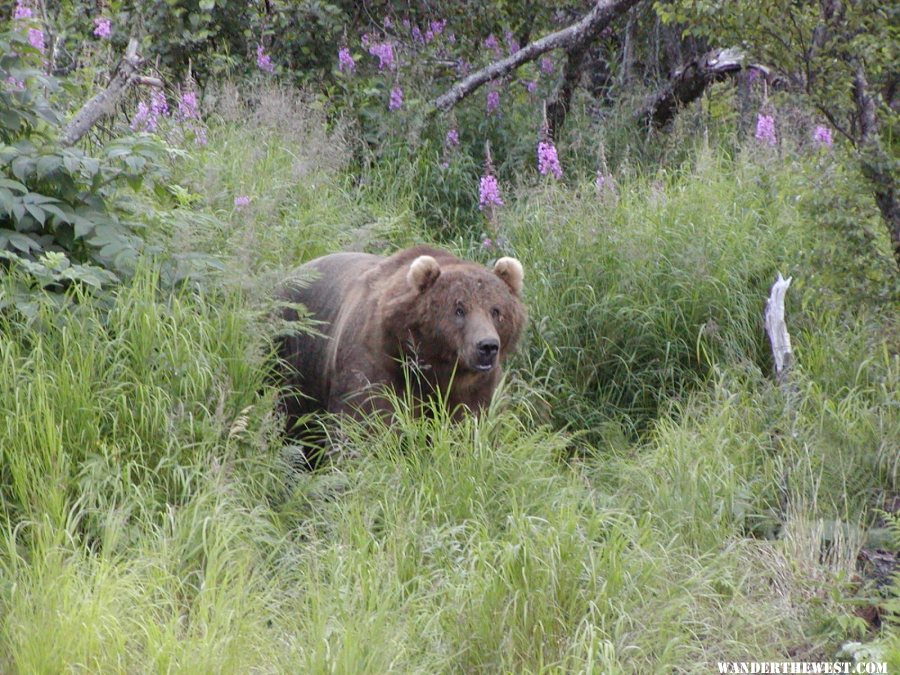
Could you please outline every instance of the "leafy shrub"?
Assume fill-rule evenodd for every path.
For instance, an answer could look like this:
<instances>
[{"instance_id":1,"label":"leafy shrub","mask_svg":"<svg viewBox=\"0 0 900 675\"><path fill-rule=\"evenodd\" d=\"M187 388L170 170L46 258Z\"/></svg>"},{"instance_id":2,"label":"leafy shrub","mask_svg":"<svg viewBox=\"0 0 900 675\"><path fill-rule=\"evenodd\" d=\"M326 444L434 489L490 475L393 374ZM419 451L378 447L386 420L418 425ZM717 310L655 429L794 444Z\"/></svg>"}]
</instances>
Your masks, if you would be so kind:
<instances>
[{"instance_id":1,"label":"leafy shrub","mask_svg":"<svg viewBox=\"0 0 900 675\"><path fill-rule=\"evenodd\" d=\"M58 140L61 119L43 92L57 90L60 82L27 65L38 54L19 33L0 33L0 79L5 80L0 91L0 142L0 255L8 264L22 268L30 285L59 292L75 281L97 289L102 288L131 273L143 243L139 235L140 221L130 212L123 194L140 186L145 177L156 174L162 147L148 136L123 137L106 145L96 157L76 148L63 147ZM31 306L26 303L18 303L23 310Z\"/></svg>"}]
</instances>

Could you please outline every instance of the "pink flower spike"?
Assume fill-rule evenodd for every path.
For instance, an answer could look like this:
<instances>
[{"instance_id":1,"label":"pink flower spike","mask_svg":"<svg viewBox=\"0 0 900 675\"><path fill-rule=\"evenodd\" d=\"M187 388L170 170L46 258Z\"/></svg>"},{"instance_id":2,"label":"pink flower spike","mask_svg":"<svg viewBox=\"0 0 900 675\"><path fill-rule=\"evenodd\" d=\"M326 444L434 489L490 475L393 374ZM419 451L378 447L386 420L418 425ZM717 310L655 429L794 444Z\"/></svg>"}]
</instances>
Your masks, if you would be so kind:
<instances>
[{"instance_id":1,"label":"pink flower spike","mask_svg":"<svg viewBox=\"0 0 900 675\"><path fill-rule=\"evenodd\" d=\"M259 69L265 72L270 73L274 72L275 67L271 60L270 56L265 53L265 50L262 44L258 44L256 52L257 56L257 65Z\"/></svg>"},{"instance_id":2,"label":"pink flower spike","mask_svg":"<svg viewBox=\"0 0 900 675\"><path fill-rule=\"evenodd\" d=\"M348 47L343 47L338 50L339 64L339 71L350 73L352 74L355 70L356 65Z\"/></svg>"},{"instance_id":3,"label":"pink flower spike","mask_svg":"<svg viewBox=\"0 0 900 675\"><path fill-rule=\"evenodd\" d=\"M94 27L93 36L100 38L108 38L111 34L111 20L108 18L103 16L94 18Z\"/></svg>"},{"instance_id":4,"label":"pink flower spike","mask_svg":"<svg viewBox=\"0 0 900 675\"><path fill-rule=\"evenodd\" d=\"M250 197L245 195L241 195L234 198L234 208L241 208L249 205L250 201Z\"/></svg>"},{"instance_id":5,"label":"pink flower spike","mask_svg":"<svg viewBox=\"0 0 900 675\"><path fill-rule=\"evenodd\" d=\"M558 181L562 176L563 172L559 162L556 148L551 141L541 141L537 146L538 169L542 176L551 173Z\"/></svg>"},{"instance_id":6,"label":"pink flower spike","mask_svg":"<svg viewBox=\"0 0 900 675\"><path fill-rule=\"evenodd\" d=\"M28 6L21 1L23 0L18 0L14 13L14 19L19 20L24 19L28 19L33 17L33 10Z\"/></svg>"},{"instance_id":7,"label":"pink flower spike","mask_svg":"<svg viewBox=\"0 0 900 675\"><path fill-rule=\"evenodd\" d=\"M755 137L760 142L773 146L777 144L775 129L774 116L759 113L758 116Z\"/></svg>"},{"instance_id":8,"label":"pink flower spike","mask_svg":"<svg viewBox=\"0 0 900 675\"><path fill-rule=\"evenodd\" d=\"M496 178L492 175L483 175L480 180L479 210L483 210L493 206L505 206L499 192L499 187Z\"/></svg>"},{"instance_id":9,"label":"pink flower spike","mask_svg":"<svg viewBox=\"0 0 900 675\"><path fill-rule=\"evenodd\" d=\"M495 90L492 90L487 93L486 102L486 109L488 113L492 113L498 110L500 102L500 97L499 92Z\"/></svg>"},{"instance_id":10,"label":"pink flower spike","mask_svg":"<svg viewBox=\"0 0 900 675\"><path fill-rule=\"evenodd\" d=\"M38 28L28 28L28 40L29 44L43 54L45 50L44 32Z\"/></svg>"},{"instance_id":11,"label":"pink flower spike","mask_svg":"<svg viewBox=\"0 0 900 675\"><path fill-rule=\"evenodd\" d=\"M830 128L822 125L817 125L814 130L813 135L813 142L820 147L825 147L830 149L833 145L833 141Z\"/></svg>"},{"instance_id":12,"label":"pink flower spike","mask_svg":"<svg viewBox=\"0 0 900 675\"><path fill-rule=\"evenodd\" d=\"M388 108L391 112L400 109L403 104L403 90L398 86L394 86L391 90Z\"/></svg>"}]
</instances>

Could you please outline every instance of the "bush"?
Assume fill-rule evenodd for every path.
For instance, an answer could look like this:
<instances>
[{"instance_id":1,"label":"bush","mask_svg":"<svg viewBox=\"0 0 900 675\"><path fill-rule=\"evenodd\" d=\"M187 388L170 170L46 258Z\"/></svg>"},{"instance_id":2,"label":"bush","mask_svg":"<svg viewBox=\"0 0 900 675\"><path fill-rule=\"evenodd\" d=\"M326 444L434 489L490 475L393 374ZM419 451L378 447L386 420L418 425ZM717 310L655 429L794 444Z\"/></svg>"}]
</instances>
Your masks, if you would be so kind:
<instances>
[{"instance_id":1,"label":"bush","mask_svg":"<svg viewBox=\"0 0 900 675\"><path fill-rule=\"evenodd\" d=\"M139 187L145 178L156 175L163 148L154 139L144 136L123 137L107 144L98 156L92 156L79 149L63 147L59 141L61 118L42 93L57 90L60 83L28 65L39 56L19 32L0 33L0 79L4 80L0 93L0 104L5 112L0 118L0 169L0 255L8 266L18 267L24 274L16 277L21 283L15 288L8 288L0 303L34 314L34 306L28 300L28 289L33 287L60 292L76 282L97 289L106 287L131 273L144 243L138 235L141 223L128 206L127 193Z\"/></svg>"}]
</instances>

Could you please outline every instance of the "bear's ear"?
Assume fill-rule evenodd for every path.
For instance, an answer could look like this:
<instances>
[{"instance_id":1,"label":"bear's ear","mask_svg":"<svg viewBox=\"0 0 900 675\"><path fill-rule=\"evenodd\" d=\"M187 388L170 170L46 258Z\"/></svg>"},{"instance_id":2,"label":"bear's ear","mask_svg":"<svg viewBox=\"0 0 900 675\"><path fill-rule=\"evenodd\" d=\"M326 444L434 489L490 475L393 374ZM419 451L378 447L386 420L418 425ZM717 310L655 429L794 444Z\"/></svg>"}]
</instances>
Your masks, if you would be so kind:
<instances>
[{"instance_id":1,"label":"bear's ear","mask_svg":"<svg viewBox=\"0 0 900 675\"><path fill-rule=\"evenodd\" d=\"M509 257L503 257L496 261L493 270L509 287L516 296L520 295L523 285L524 272L521 264L517 259Z\"/></svg>"},{"instance_id":2,"label":"bear's ear","mask_svg":"<svg viewBox=\"0 0 900 675\"><path fill-rule=\"evenodd\" d=\"M416 258L411 264L407 276L407 282L416 289L420 293L426 290L437 280L441 273L439 263L432 257L427 255L423 255Z\"/></svg>"}]
</instances>

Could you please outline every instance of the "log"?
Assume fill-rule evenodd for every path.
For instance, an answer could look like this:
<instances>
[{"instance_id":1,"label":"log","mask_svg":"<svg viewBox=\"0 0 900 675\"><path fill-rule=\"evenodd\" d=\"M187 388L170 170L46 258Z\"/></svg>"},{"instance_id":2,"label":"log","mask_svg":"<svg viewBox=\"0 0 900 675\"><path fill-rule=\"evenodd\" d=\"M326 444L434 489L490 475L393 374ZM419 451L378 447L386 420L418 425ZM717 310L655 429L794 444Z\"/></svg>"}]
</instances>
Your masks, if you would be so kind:
<instances>
[{"instance_id":1,"label":"log","mask_svg":"<svg viewBox=\"0 0 900 675\"><path fill-rule=\"evenodd\" d=\"M793 358L790 337L786 326L784 302L786 293L792 280L791 276L785 280L779 272L777 278L771 289L766 305L764 320L765 331L768 335L772 350L774 363L775 379L783 389L787 387L788 374L791 367Z\"/></svg>"},{"instance_id":2,"label":"log","mask_svg":"<svg viewBox=\"0 0 900 675\"><path fill-rule=\"evenodd\" d=\"M131 38L124 55L118 64L107 88L94 96L75 114L63 130L61 142L66 147L74 145L105 115L111 114L118 101L130 85L137 83L153 86L162 86L162 82L155 78L140 76L136 73L143 64L143 58L137 54L138 42L136 38Z\"/></svg>"},{"instance_id":3,"label":"log","mask_svg":"<svg viewBox=\"0 0 900 675\"><path fill-rule=\"evenodd\" d=\"M576 45L584 44L593 38L615 18L642 0L597 0L591 11L576 23L528 44L509 56L484 67L452 85L447 91L433 100L430 106L429 113L448 110L483 85L504 75L554 49L568 49Z\"/></svg>"}]
</instances>

